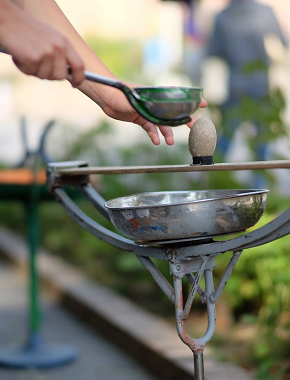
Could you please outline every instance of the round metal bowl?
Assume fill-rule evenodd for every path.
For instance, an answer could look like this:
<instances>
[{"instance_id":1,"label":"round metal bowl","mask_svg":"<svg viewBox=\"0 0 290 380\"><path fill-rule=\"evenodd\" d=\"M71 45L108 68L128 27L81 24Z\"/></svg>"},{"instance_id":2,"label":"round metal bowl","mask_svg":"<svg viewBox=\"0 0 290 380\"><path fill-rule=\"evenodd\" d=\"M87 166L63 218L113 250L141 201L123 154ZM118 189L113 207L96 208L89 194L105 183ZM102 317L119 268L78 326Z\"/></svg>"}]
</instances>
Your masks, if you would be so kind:
<instances>
[{"instance_id":1,"label":"round metal bowl","mask_svg":"<svg viewBox=\"0 0 290 380\"><path fill-rule=\"evenodd\" d=\"M188 117L197 110L201 101L202 88L194 87L138 87L134 88L134 92L138 94L138 103L144 110L154 117L164 120L168 120L169 126L171 120L182 120Z\"/></svg>"},{"instance_id":2,"label":"round metal bowl","mask_svg":"<svg viewBox=\"0 0 290 380\"><path fill-rule=\"evenodd\" d=\"M184 239L215 236L234 233L246 230L257 223L265 211L268 190L211 190L205 191L159 192L136 194L107 201L105 205L108 209L111 222L123 235L136 241L158 241Z\"/></svg>"}]
</instances>

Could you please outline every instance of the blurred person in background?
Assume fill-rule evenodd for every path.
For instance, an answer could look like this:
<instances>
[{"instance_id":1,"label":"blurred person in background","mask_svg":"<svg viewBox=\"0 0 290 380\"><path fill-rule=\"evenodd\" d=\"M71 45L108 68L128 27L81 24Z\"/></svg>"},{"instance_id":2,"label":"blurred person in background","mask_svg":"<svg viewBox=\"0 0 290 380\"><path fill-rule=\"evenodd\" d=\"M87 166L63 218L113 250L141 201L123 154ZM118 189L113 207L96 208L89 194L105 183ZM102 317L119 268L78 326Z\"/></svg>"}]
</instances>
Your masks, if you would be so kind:
<instances>
[{"instance_id":1,"label":"blurred person in background","mask_svg":"<svg viewBox=\"0 0 290 380\"><path fill-rule=\"evenodd\" d=\"M141 126L147 133L154 145L160 145L160 140L156 126L136 113L122 93L114 88L84 80L84 70L95 72L101 75L115 79L114 75L89 47L75 30L54 0L0 0L0 43L12 56L14 63L23 73L36 76L42 79L59 80L67 78L67 65L72 66L72 74L69 79L74 87L76 87L101 107L105 114L114 119L134 123ZM172 145L174 141L172 128L160 126L159 129L168 145ZM201 101L201 107L205 107L207 102ZM187 126L192 127L193 120Z\"/></svg>"},{"instance_id":2,"label":"blurred person in background","mask_svg":"<svg viewBox=\"0 0 290 380\"><path fill-rule=\"evenodd\" d=\"M239 118L231 116L231 111L245 98L249 98L255 100L262 100L269 96L269 86L268 71L270 63L270 59L266 51L265 44L265 38L268 36L274 36L279 39L284 46L288 47L288 42L280 27L273 10L269 6L262 4L255 0L231 0L229 5L216 17L215 26L209 42L208 51L208 56L215 56L220 58L226 62L229 68L229 95L227 100L223 106L222 111L227 121L223 127L224 128L223 135L219 137L218 148L223 155L227 154L230 144L230 136L233 137L235 131L238 127L242 120ZM261 160L265 159L266 147L263 143L256 147L256 157ZM254 120L250 121L256 126L258 133L263 126Z\"/></svg>"}]
</instances>

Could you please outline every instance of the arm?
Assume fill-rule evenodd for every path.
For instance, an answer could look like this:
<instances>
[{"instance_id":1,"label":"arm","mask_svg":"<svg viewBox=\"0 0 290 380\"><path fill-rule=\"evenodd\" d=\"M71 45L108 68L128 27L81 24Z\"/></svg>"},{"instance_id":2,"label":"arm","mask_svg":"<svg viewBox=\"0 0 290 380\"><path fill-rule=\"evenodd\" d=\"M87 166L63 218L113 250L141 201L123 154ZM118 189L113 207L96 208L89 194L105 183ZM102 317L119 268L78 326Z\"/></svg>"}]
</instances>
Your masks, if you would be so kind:
<instances>
[{"instance_id":1,"label":"arm","mask_svg":"<svg viewBox=\"0 0 290 380\"><path fill-rule=\"evenodd\" d=\"M92 50L89 47L76 31L54 0L11 0L16 4L26 13L54 28L69 40L72 45L82 58L85 66L85 70L95 72L106 77L115 78L111 72ZM117 91L111 88L103 85L85 81L78 88L103 108L108 100L111 96L111 92ZM81 6L81 0L78 5Z\"/></svg>"},{"instance_id":2,"label":"arm","mask_svg":"<svg viewBox=\"0 0 290 380\"><path fill-rule=\"evenodd\" d=\"M104 64L82 39L63 13L54 0L13 0L18 6L30 15L56 29L66 37L81 56L85 65L85 69L109 77L114 78L114 76ZM84 81L79 87L80 90L98 104L108 116L120 120L134 123L141 126L147 133L155 145L159 145L160 141L156 126L138 115L132 108L125 97L120 91L100 84ZM172 145L174 141L172 129L168 127L160 127L160 130L164 137L168 145ZM201 106L206 106L205 100Z\"/></svg>"},{"instance_id":3,"label":"arm","mask_svg":"<svg viewBox=\"0 0 290 380\"><path fill-rule=\"evenodd\" d=\"M75 86L79 85L84 79L84 67L81 59L67 39L54 29L45 24L40 22L24 12L10 0L0 0L0 44L12 55L14 62L19 69L26 74L30 75L34 75L42 79L58 80L67 78L67 64L71 65L73 73L72 78L72 84Z\"/></svg>"}]
</instances>

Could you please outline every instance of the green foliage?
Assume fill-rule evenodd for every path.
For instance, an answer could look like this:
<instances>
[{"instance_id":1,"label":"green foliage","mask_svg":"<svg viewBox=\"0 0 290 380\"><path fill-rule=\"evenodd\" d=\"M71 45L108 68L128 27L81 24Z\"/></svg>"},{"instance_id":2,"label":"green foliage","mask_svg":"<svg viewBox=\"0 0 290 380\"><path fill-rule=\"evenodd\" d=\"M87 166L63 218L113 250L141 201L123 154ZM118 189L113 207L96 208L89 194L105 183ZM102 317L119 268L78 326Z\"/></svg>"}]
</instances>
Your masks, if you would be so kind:
<instances>
[{"instance_id":1,"label":"green foliage","mask_svg":"<svg viewBox=\"0 0 290 380\"><path fill-rule=\"evenodd\" d=\"M279 88L271 90L269 93L260 99L256 99L250 96L243 98L239 104L234 107L225 114L225 124L229 123L231 119L236 119L245 122L250 122L257 125L257 132L255 136L252 135L249 139L250 146L253 150L260 144L267 143L278 137L287 135L287 128L282 117L283 111L285 110L286 104L285 96ZM249 76L256 73L267 73L268 69L268 65L264 62L260 60L249 62L244 65L243 69L245 74Z\"/></svg>"},{"instance_id":2,"label":"green foliage","mask_svg":"<svg viewBox=\"0 0 290 380\"><path fill-rule=\"evenodd\" d=\"M279 319L282 313L286 312L290 312L290 272L284 269L290 267L289 245L290 241L290 237L286 237L277 241L258 247L248 249L243 252L234 272L234 278L227 285L226 291L228 302L234 307L240 307L244 303L251 302L253 306L252 311L256 313L260 322L267 325L268 327L272 326L275 328L279 323ZM266 214L255 228L272 220L274 215ZM289 323L286 327L290 329L290 318Z\"/></svg>"},{"instance_id":3,"label":"green foliage","mask_svg":"<svg viewBox=\"0 0 290 380\"><path fill-rule=\"evenodd\" d=\"M258 369L258 375L260 379L278 380L282 378L289 365L284 359L288 359L290 347L290 271L290 258L289 254L290 236L265 245L245 250L242 255L224 291L227 302L230 306L237 321L241 321L256 325L256 336L248 353L248 361L254 364ZM226 254L218 258L217 263L216 280L219 280L226 267L230 257ZM278 213L271 214L267 212L255 228L260 227L274 219ZM274 202L277 201L277 210L281 208L278 197L271 201L270 210L274 208ZM281 204L289 208L290 199L283 199Z\"/></svg>"},{"instance_id":4,"label":"green foliage","mask_svg":"<svg viewBox=\"0 0 290 380\"><path fill-rule=\"evenodd\" d=\"M268 68L267 62L266 64L264 60L253 60L255 61L248 62L244 64L243 69L243 73L249 75L259 72L265 72L269 69Z\"/></svg>"},{"instance_id":5,"label":"green foliage","mask_svg":"<svg viewBox=\"0 0 290 380\"><path fill-rule=\"evenodd\" d=\"M275 360L271 359L266 359L261 365L258 370L258 371L257 375L259 379L264 380L282 380L288 368L284 365L280 366L277 368L277 363ZM268 352L268 353L270 358L272 352ZM264 347L263 350L266 346L262 346ZM262 342L261 345L263 345Z\"/></svg>"},{"instance_id":6,"label":"green foliage","mask_svg":"<svg viewBox=\"0 0 290 380\"><path fill-rule=\"evenodd\" d=\"M248 97L244 97L239 104L233 107L225 113L223 121L225 125L230 124L232 120L243 120L243 122L251 122L257 125L257 130L256 134L251 134L248 139L249 146L254 150L259 144L267 143L279 137L287 135L287 128L281 116L286 105L284 97L280 89L275 89L270 94L265 96L261 99L253 99ZM228 129L227 134L231 133Z\"/></svg>"},{"instance_id":7,"label":"green foliage","mask_svg":"<svg viewBox=\"0 0 290 380\"><path fill-rule=\"evenodd\" d=\"M222 108L211 103L212 117L217 129L218 134L223 136L230 140L232 139L237 128L243 128L245 133L243 134L246 140L246 143L250 149L254 160L261 160L261 151L263 147L279 138L289 136L289 127L285 124L284 117L284 113L286 106L285 96L279 88L271 89L269 94L259 99L248 96L243 97L239 102ZM256 71L264 71L265 68L258 62L252 62L244 67L244 72L249 75ZM267 176L269 181L273 181L269 173L263 172L261 173ZM276 159L284 159L286 158L276 153ZM224 157L220 156L222 162Z\"/></svg>"}]
</instances>

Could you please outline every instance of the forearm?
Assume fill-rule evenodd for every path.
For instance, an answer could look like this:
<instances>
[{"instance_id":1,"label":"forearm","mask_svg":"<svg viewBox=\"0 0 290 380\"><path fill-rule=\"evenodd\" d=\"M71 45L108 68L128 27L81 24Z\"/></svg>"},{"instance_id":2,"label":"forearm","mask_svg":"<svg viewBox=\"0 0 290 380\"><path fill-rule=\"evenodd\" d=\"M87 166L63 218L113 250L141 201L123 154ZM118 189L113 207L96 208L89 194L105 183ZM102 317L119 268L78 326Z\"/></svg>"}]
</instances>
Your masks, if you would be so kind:
<instances>
[{"instance_id":1,"label":"forearm","mask_svg":"<svg viewBox=\"0 0 290 380\"><path fill-rule=\"evenodd\" d=\"M1 8L0 15L0 46L4 36L7 27L10 23L16 21L20 12L21 12L18 7L9 0L0 0L0 10Z\"/></svg>"},{"instance_id":2,"label":"forearm","mask_svg":"<svg viewBox=\"0 0 290 380\"><path fill-rule=\"evenodd\" d=\"M11 0L16 4L24 11L39 20L44 22L57 30L65 36L66 36L81 57L85 65L85 69L105 76L114 78L114 76L111 72L105 65L83 40L66 17L54 0ZM96 102L103 108L107 102L111 94L107 86L96 84L88 81L84 81L79 88L83 92Z\"/></svg>"},{"instance_id":3,"label":"forearm","mask_svg":"<svg viewBox=\"0 0 290 380\"><path fill-rule=\"evenodd\" d=\"M0 24L7 21L9 17L11 17L13 11L14 13L17 9L11 2L10 0L0 0L0 6L1 10L0 15Z\"/></svg>"}]
</instances>

